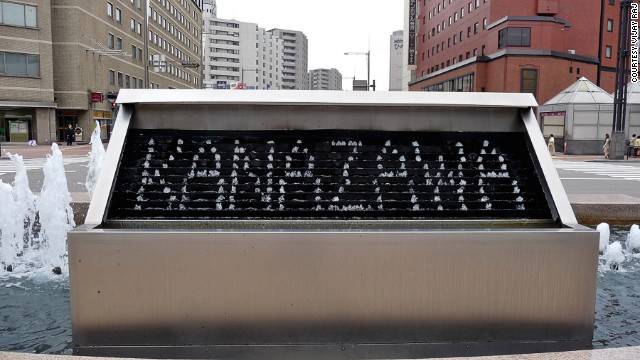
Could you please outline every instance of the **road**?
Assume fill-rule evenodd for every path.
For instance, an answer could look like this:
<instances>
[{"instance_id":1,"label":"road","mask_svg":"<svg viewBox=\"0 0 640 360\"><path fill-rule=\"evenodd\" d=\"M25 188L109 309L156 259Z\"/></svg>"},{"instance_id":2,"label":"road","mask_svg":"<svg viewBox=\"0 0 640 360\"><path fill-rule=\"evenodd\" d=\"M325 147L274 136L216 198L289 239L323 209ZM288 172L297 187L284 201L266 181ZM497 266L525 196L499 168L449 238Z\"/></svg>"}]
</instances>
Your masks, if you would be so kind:
<instances>
[{"instance_id":1,"label":"road","mask_svg":"<svg viewBox=\"0 0 640 360\"><path fill-rule=\"evenodd\" d=\"M554 160L554 162L567 192L570 196L581 195L585 196L604 195L624 195L640 199L640 161L612 162L582 161L563 160Z\"/></svg>"}]
</instances>

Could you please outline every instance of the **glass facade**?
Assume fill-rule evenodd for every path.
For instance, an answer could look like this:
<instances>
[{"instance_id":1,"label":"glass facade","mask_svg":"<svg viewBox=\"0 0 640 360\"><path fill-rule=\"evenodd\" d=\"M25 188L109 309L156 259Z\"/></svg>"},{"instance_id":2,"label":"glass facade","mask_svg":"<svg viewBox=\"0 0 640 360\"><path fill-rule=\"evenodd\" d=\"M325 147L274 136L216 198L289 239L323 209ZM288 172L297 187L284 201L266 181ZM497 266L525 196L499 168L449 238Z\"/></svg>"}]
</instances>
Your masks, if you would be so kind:
<instances>
[{"instance_id":1,"label":"glass facade","mask_svg":"<svg viewBox=\"0 0 640 360\"><path fill-rule=\"evenodd\" d=\"M40 77L40 60L39 55L27 54L20 53L0 52L0 76L4 75L7 76L36 77Z\"/></svg>"},{"instance_id":2,"label":"glass facade","mask_svg":"<svg viewBox=\"0 0 640 360\"><path fill-rule=\"evenodd\" d=\"M499 31L499 39L498 46L499 48L512 47L531 47L531 28L523 28L509 27Z\"/></svg>"},{"instance_id":3,"label":"glass facade","mask_svg":"<svg viewBox=\"0 0 640 360\"><path fill-rule=\"evenodd\" d=\"M423 91L432 91L455 92L470 92L475 91L475 76L474 72L469 74L465 75L452 79L436 84L428 86L423 88Z\"/></svg>"},{"instance_id":4,"label":"glass facade","mask_svg":"<svg viewBox=\"0 0 640 360\"><path fill-rule=\"evenodd\" d=\"M4 1L0 1L0 24L21 27L37 27L37 7L29 5Z\"/></svg>"}]
</instances>

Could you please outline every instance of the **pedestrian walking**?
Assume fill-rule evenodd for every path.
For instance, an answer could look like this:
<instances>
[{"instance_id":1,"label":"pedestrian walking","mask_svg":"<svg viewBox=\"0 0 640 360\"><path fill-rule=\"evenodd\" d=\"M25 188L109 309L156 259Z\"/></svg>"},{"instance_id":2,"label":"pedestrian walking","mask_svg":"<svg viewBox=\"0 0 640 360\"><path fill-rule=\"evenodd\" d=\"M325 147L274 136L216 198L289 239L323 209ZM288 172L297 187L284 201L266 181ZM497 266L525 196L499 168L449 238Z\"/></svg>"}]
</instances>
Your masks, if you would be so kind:
<instances>
[{"instance_id":1,"label":"pedestrian walking","mask_svg":"<svg viewBox=\"0 0 640 360\"><path fill-rule=\"evenodd\" d=\"M638 137L636 137L634 141L634 148L635 156L640 156L640 136Z\"/></svg>"},{"instance_id":2,"label":"pedestrian walking","mask_svg":"<svg viewBox=\"0 0 640 360\"><path fill-rule=\"evenodd\" d=\"M548 149L551 155L554 156L556 155L555 146L555 139L553 134L551 134L548 141Z\"/></svg>"},{"instance_id":3,"label":"pedestrian walking","mask_svg":"<svg viewBox=\"0 0 640 360\"><path fill-rule=\"evenodd\" d=\"M610 150L611 142L610 135L607 133L605 136L605 140L603 146L604 159L609 159Z\"/></svg>"},{"instance_id":4,"label":"pedestrian walking","mask_svg":"<svg viewBox=\"0 0 640 360\"><path fill-rule=\"evenodd\" d=\"M72 125L70 124L69 124L67 129L65 129L65 136L66 144L67 146L71 146L73 145L73 141L75 136L75 132Z\"/></svg>"},{"instance_id":5,"label":"pedestrian walking","mask_svg":"<svg viewBox=\"0 0 640 360\"><path fill-rule=\"evenodd\" d=\"M626 140L625 141L625 151L627 158L628 159L629 159L634 156L634 145L636 138L636 134L633 134L632 137Z\"/></svg>"}]
</instances>

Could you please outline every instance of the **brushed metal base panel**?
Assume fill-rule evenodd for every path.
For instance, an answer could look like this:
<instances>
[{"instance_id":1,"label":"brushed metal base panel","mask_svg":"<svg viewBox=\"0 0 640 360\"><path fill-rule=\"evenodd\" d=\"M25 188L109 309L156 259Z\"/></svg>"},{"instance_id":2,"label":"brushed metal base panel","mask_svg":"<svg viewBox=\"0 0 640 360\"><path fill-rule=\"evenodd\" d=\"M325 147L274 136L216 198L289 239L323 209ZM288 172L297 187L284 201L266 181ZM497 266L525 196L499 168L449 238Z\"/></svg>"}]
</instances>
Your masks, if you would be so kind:
<instances>
[{"instance_id":1,"label":"brushed metal base panel","mask_svg":"<svg viewBox=\"0 0 640 360\"><path fill-rule=\"evenodd\" d=\"M413 359L480 356L557 352L591 349L591 344L581 341L562 341L560 342L516 342L440 343L384 344L342 344L320 345L274 345L264 346L258 345L228 346L222 345L212 346L130 347L78 347L73 350L74 355L85 356L102 356L136 358L171 359L183 358L196 359L242 359L246 360L287 359L325 360L350 359Z\"/></svg>"},{"instance_id":2,"label":"brushed metal base panel","mask_svg":"<svg viewBox=\"0 0 640 360\"><path fill-rule=\"evenodd\" d=\"M71 232L69 239L73 336L76 347L157 347L161 346L387 344L466 342L546 342L565 341L589 345L592 337L595 297L598 235L594 232L568 229L479 231L299 232L222 232L85 230Z\"/></svg>"}]
</instances>

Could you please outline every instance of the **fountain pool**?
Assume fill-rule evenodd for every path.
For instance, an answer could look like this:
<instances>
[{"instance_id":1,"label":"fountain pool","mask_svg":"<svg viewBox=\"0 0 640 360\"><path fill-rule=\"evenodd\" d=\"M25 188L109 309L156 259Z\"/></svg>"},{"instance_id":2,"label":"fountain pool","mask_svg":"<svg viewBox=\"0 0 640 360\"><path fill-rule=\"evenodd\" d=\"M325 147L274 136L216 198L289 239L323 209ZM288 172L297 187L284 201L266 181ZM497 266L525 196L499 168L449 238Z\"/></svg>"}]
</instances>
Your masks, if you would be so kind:
<instances>
[{"instance_id":1,"label":"fountain pool","mask_svg":"<svg viewBox=\"0 0 640 360\"><path fill-rule=\"evenodd\" d=\"M71 353L71 338L68 277L56 277L47 273L36 275L0 273L0 350L11 351L59 354ZM640 254L627 255L627 260L621 264L619 271L612 271L602 265L598 272L598 284L593 346L597 348L610 347L635 346L640 345L640 261ZM622 228L611 227L611 242L618 241L625 244L629 227ZM602 256L601 263L605 264Z\"/></svg>"}]
</instances>

